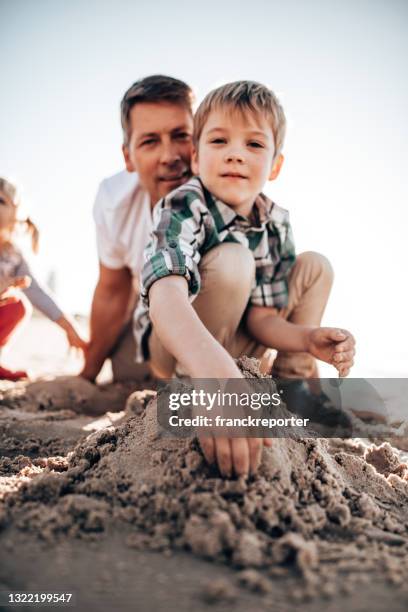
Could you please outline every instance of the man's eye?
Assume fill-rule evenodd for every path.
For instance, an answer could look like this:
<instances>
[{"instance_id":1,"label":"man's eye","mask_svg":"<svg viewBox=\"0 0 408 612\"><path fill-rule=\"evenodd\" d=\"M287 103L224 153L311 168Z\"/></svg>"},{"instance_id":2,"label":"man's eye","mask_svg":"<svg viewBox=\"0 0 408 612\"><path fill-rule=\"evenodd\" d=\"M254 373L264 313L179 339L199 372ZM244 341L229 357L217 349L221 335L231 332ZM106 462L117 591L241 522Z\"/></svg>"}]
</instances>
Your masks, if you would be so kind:
<instances>
[{"instance_id":1,"label":"man's eye","mask_svg":"<svg viewBox=\"0 0 408 612\"><path fill-rule=\"evenodd\" d=\"M187 140L191 139L191 134L190 134L186 132L182 132L175 135L175 138L179 140Z\"/></svg>"},{"instance_id":2,"label":"man's eye","mask_svg":"<svg viewBox=\"0 0 408 612\"><path fill-rule=\"evenodd\" d=\"M157 140L155 139L147 139L141 142L141 146L148 145L150 145L157 142Z\"/></svg>"},{"instance_id":3,"label":"man's eye","mask_svg":"<svg viewBox=\"0 0 408 612\"><path fill-rule=\"evenodd\" d=\"M4 199L0 197L0 205L3 204L4 204L5 206L6 202Z\"/></svg>"}]
</instances>

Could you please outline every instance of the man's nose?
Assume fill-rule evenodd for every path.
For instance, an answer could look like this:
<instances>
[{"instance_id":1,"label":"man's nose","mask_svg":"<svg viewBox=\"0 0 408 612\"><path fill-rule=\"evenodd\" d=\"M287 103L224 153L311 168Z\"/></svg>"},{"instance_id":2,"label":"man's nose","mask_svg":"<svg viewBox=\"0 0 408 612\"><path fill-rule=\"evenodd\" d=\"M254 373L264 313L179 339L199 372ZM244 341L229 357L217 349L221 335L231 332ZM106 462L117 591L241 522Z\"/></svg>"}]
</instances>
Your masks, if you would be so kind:
<instances>
[{"instance_id":1,"label":"man's nose","mask_svg":"<svg viewBox=\"0 0 408 612\"><path fill-rule=\"evenodd\" d=\"M180 160L181 156L179 151L175 143L168 142L170 143L163 143L160 161L164 164L171 164L176 162Z\"/></svg>"}]
</instances>

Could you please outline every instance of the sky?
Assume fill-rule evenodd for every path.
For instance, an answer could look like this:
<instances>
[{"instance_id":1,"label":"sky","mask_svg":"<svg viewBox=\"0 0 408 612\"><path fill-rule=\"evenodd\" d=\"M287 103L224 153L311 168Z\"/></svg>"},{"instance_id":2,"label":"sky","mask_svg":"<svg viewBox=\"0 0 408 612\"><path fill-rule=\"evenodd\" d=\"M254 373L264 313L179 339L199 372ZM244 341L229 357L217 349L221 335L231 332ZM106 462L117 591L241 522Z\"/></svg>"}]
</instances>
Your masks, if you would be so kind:
<instances>
[{"instance_id":1,"label":"sky","mask_svg":"<svg viewBox=\"0 0 408 612\"><path fill-rule=\"evenodd\" d=\"M327 255L337 276L323 323L349 328L358 340L355 376L408 376L408 335L405 323L408 301L405 277L408 218L407 164L408 160L408 3L403 0L287 0L283 3L273 0L189 2L106 0L0 0L0 67L1 71L0 134L0 174L12 177L21 188L24 207L41 230L41 251L33 266L40 280L55 275L58 301L66 311L88 313L97 276L97 263L92 208L99 181L123 169L119 107L121 96L132 82L148 74L162 73L181 78L194 88L198 102L213 87L237 79L257 80L271 87L279 95L288 118L289 128L284 150L285 162L279 179L265 187L265 192L290 213L298 253L310 249Z\"/></svg>"}]
</instances>

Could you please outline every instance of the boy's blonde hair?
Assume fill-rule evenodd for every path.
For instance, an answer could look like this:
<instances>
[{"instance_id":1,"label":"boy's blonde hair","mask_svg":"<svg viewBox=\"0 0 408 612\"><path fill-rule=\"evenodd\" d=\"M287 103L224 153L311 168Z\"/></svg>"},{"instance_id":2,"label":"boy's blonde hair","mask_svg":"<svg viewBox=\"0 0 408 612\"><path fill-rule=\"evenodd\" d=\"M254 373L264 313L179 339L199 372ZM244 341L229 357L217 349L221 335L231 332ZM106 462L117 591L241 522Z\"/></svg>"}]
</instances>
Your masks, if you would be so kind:
<instances>
[{"instance_id":1,"label":"boy's blonde hair","mask_svg":"<svg viewBox=\"0 0 408 612\"><path fill-rule=\"evenodd\" d=\"M238 81L229 83L211 91L204 99L199 106L194 117L194 122L193 143L197 146L205 124L211 112L216 109L225 108L232 110L236 109L243 113L250 112L256 114L262 114L270 123L274 137L275 151L275 159L280 153L283 146L286 130L286 120L283 108L275 94L265 86L259 83L251 81Z\"/></svg>"},{"instance_id":2,"label":"boy's blonde hair","mask_svg":"<svg viewBox=\"0 0 408 612\"><path fill-rule=\"evenodd\" d=\"M4 178L0 177L0 192L8 196L15 206L19 206L20 199L17 187L11 182ZM39 242L39 232L37 226L33 223L29 217L24 220L20 221L20 223L24 224L27 232L28 232L31 238L32 249L36 253L38 252Z\"/></svg>"}]
</instances>

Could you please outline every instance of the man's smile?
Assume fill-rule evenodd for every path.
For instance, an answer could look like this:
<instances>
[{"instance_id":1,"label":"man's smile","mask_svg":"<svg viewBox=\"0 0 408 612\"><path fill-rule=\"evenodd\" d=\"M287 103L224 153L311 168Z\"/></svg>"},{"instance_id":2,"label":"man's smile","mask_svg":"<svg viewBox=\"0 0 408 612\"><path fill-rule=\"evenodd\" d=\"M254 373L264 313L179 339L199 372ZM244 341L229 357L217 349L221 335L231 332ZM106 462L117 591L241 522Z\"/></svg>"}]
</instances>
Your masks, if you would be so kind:
<instances>
[{"instance_id":1,"label":"man's smile","mask_svg":"<svg viewBox=\"0 0 408 612\"><path fill-rule=\"evenodd\" d=\"M182 171L178 171L177 174L175 173L163 176L158 177L159 182L173 182L182 180L190 176L190 170L187 168Z\"/></svg>"}]
</instances>

